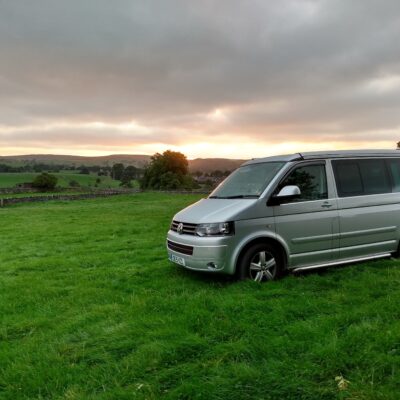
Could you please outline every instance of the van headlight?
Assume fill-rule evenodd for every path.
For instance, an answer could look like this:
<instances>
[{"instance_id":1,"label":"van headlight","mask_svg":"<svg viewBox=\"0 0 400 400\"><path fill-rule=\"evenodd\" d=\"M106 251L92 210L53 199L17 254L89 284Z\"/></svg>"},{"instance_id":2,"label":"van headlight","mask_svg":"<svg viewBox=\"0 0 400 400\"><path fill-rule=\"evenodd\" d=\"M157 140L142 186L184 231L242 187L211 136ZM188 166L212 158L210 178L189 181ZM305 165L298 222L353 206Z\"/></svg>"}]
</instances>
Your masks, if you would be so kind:
<instances>
[{"instance_id":1,"label":"van headlight","mask_svg":"<svg viewBox=\"0 0 400 400\"><path fill-rule=\"evenodd\" d=\"M234 233L234 223L232 222L226 222L222 223L214 223L198 224L195 231L196 235L203 237L206 236L224 236L233 235Z\"/></svg>"}]
</instances>

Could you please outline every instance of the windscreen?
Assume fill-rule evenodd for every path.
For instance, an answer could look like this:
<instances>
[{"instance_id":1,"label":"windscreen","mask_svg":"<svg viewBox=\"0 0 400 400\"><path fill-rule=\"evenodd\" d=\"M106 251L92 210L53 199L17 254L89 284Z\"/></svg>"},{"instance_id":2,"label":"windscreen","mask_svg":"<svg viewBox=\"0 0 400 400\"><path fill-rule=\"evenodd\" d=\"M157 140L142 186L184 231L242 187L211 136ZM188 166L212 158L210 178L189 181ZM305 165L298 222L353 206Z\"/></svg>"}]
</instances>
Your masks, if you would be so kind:
<instances>
[{"instance_id":1,"label":"windscreen","mask_svg":"<svg viewBox=\"0 0 400 400\"><path fill-rule=\"evenodd\" d=\"M211 194L209 198L258 198L277 173L286 164L283 162L266 162L246 165L239 168L235 171L218 186Z\"/></svg>"}]
</instances>

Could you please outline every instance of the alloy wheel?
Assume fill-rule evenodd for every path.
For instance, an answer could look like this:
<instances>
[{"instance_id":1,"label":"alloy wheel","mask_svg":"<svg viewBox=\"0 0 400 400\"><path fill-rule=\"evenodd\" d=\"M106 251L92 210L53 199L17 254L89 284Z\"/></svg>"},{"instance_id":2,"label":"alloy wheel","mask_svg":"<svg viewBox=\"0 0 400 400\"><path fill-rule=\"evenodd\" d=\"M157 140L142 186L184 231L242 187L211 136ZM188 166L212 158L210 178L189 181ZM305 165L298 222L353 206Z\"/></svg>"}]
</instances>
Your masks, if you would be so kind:
<instances>
[{"instance_id":1,"label":"alloy wheel","mask_svg":"<svg viewBox=\"0 0 400 400\"><path fill-rule=\"evenodd\" d=\"M266 251L261 251L256 253L252 259L250 263L249 272L249 277L256 282L260 282L264 280L272 280L275 278L277 266L276 261L274 257L270 252Z\"/></svg>"}]
</instances>

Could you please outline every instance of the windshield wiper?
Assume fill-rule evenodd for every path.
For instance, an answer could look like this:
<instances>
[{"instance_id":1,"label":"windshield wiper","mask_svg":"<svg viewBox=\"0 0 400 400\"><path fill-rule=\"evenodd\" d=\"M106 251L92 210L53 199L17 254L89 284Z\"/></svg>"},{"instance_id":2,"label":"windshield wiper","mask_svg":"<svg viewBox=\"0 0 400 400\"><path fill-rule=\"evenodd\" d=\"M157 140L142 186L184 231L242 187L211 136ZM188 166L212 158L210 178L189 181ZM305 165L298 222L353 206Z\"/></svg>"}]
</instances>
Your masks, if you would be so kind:
<instances>
[{"instance_id":1,"label":"windshield wiper","mask_svg":"<svg viewBox=\"0 0 400 400\"><path fill-rule=\"evenodd\" d=\"M260 196L256 195L235 195L233 196L228 196L224 197L216 196L211 196L208 198L213 199L244 199L257 198Z\"/></svg>"},{"instance_id":2,"label":"windshield wiper","mask_svg":"<svg viewBox=\"0 0 400 400\"><path fill-rule=\"evenodd\" d=\"M236 199L245 198L243 199L248 198L257 198L260 196L256 195L236 195L232 196L227 196L226 199Z\"/></svg>"}]
</instances>

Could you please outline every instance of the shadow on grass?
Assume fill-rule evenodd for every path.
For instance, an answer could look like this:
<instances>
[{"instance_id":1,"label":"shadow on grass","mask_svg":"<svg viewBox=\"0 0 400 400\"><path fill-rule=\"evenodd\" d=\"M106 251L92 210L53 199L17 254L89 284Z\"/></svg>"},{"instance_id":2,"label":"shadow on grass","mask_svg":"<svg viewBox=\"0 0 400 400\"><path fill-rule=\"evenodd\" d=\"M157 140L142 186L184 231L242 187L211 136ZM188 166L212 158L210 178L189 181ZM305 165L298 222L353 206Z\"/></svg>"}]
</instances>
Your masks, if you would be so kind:
<instances>
[{"instance_id":1,"label":"shadow on grass","mask_svg":"<svg viewBox=\"0 0 400 400\"><path fill-rule=\"evenodd\" d=\"M399 262L393 259L389 259L371 261L367 263L360 262L349 264L312 269L295 272L289 272L277 281L257 283L250 280L241 281L234 276L204 271L204 272L190 270L178 266L173 270L173 274L181 279L197 284L201 285L201 287L212 287L215 289L225 289L246 282L245 286L249 285L254 285L254 289L258 290L268 287L274 287L276 290L276 285L287 288L293 287L297 287L300 281L308 281L312 285L315 279L322 279L321 283L326 280L326 284L332 285L334 280L338 282L345 280L357 279L361 271L367 269L374 273L378 273L383 266L382 262L386 268L394 268L398 267Z\"/></svg>"},{"instance_id":2,"label":"shadow on grass","mask_svg":"<svg viewBox=\"0 0 400 400\"><path fill-rule=\"evenodd\" d=\"M200 283L211 284L216 284L219 286L228 286L236 282L239 282L234 276L226 275L219 273L210 272L204 271L195 271L181 267L177 266L176 269L176 273L181 277L190 278L190 279Z\"/></svg>"},{"instance_id":3,"label":"shadow on grass","mask_svg":"<svg viewBox=\"0 0 400 400\"><path fill-rule=\"evenodd\" d=\"M368 261L369 262L363 261L355 262L334 266L325 267L310 269L294 272L289 272L289 275L292 275L296 277L306 277L311 275L320 276L324 276L329 274L346 272L350 274L358 273L359 269L358 267L362 266L362 268L374 268L372 269L382 268L382 262L385 262L386 267L396 267L399 261L398 259L391 257L390 259L389 257Z\"/></svg>"}]
</instances>

